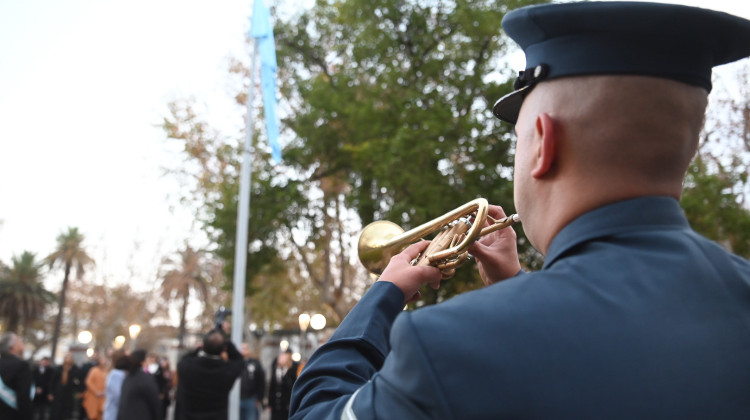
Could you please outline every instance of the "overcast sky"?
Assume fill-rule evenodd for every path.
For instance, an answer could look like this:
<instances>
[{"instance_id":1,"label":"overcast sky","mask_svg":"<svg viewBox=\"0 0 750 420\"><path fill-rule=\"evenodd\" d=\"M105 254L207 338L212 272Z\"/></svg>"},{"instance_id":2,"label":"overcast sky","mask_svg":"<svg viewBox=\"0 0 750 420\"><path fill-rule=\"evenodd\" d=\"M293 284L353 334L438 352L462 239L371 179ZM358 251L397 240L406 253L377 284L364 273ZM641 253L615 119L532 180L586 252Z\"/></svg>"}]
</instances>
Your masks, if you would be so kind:
<instances>
[{"instance_id":1,"label":"overcast sky","mask_svg":"<svg viewBox=\"0 0 750 420\"><path fill-rule=\"evenodd\" d=\"M189 213L176 208L176 181L162 175L161 168L174 163L178 157L157 125L166 114L166 105L170 100L193 96L216 124L243 124L232 107L227 75L227 57L246 57L245 41L253 0L132 0L124 3L111 0L1 0L0 9L0 255L3 263L26 250L38 253L40 258L54 250L56 236L72 225L87 236L84 244L98 262L97 281L121 282L130 280L129 266L141 284L153 279L161 256L179 249L192 232ZM729 12L750 18L750 2L743 0L684 1L680 2Z\"/></svg>"}]
</instances>

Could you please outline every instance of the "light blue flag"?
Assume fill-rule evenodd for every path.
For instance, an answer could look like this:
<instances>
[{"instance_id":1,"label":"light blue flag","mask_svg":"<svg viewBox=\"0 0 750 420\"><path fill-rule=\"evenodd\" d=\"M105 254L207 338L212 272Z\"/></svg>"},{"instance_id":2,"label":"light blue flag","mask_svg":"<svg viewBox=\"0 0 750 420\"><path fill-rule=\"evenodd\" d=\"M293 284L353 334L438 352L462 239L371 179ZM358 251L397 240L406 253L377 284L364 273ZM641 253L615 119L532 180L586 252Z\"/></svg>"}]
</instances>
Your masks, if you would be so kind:
<instances>
[{"instance_id":1,"label":"light blue flag","mask_svg":"<svg viewBox=\"0 0 750 420\"><path fill-rule=\"evenodd\" d=\"M263 0L254 0L253 11L249 36L257 39L257 43L261 66L261 84L267 135L272 152L272 157L277 164L281 161L281 149L278 142L279 132L279 124L276 112L277 101L276 96L276 78L277 64L272 26L270 22L270 13Z\"/></svg>"}]
</instances>

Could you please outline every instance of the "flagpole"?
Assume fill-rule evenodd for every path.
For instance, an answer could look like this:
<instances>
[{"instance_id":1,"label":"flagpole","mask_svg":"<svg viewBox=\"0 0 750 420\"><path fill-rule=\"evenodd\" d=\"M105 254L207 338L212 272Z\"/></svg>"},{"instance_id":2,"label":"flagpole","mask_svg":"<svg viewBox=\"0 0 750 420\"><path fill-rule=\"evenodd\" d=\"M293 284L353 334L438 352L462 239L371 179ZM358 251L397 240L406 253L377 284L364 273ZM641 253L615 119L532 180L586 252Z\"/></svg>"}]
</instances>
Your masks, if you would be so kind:
<instances>
[{"instance_id":1,"label":"flagpole","mask_svg":"<svg viewBox=\"0 0 750 420\"><path fill-rule=\"evenodd\" d=\"M248 249L248 233L250 212L252 153L253 149L252 140L254 132L253 127L253 103L258 50L258 39L254 38L250 72L250 79L246 101L246 119L245 140L243 150L243 160L241 166L240 191L238 206L233 282L233 305L231 329L231 340L240 350L243 341L245 292L246 264ZM240 387L238 378L231 391L229 398L229 420L239 420Z\"/></svg>"}]
</instances>

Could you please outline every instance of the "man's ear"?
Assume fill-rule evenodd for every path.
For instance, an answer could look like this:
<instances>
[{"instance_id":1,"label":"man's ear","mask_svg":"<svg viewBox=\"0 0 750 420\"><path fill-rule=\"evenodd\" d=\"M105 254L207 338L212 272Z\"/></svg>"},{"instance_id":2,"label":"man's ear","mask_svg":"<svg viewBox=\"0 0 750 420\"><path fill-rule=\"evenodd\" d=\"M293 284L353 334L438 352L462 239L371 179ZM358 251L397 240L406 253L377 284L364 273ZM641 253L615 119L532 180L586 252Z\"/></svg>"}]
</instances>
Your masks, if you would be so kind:
<instances>
[{"instance_id":1,"label":"man's ear","mask_svg":"<svg viewBox=\"0 0 750 420\"><path fill-rule=\"evenodd\" d=\"M556 144L558 140L557 134L555 128L554 120L546 112L538 115L535 126L535 134L537 142L537 154L535 163L532 169L531 175L535 178L540 178L549 172L556 158Z\"/></svg>"}]
</instances>

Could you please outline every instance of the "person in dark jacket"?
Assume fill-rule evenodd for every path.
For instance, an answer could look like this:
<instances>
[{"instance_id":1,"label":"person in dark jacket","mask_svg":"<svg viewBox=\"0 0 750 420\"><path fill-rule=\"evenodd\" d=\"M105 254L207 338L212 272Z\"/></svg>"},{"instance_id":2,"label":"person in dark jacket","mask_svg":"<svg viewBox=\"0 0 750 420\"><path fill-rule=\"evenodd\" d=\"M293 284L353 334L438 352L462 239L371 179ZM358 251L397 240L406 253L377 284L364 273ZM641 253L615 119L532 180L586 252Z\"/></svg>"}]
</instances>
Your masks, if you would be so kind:
<instances>
[{"instance_id":1,"label":"person in dark jacket","mask_svg":"<svg viewBox=\"0 0 750 420\"><path fill-rule=\"evenodd\" d=\"M285 420L289 418L290 403L293 386L297 378L297 374L299 365L292 360L292 352L288 349L283 352L274 360L270 373L271 377L269 386L268 397L268 404L271 411L271 420Z\"/></svg>"},{"instance_id":2,"label":"person in dark jacket","mask_svg":"<svg viewBox=\"0 0 750 420\"><path fill-rule=\"evenodd\" d=\"M35 393L33 403L34 420L48 420L50 416L50 411L52 399L52 389L54 377L54 372L51 366L49 357L43 357L35 367L33 371L33 381L35 388Z\"/></svg>"},{"instance_id":3,"label":"person in dark jacket","mask_svg":"<svg viewBox=\"0 0 750 420\"><path fill-rule=\"evenodd\" d=\"M175 420L214 420L227 419L228 413L228 395L234 383L244 368L244 359L232 342L226 339L222 331L215 329L206 334L203 339L202 348L197 349L185 355L178 364L177 371L178 382L175 415Z\"/></svg>"},{"instance_id":4,"label":"person in dark jacket","mask_svg":"<svg viewBox=\"0 0 750 420\"><path fill-rule=\"evenodd\" d=\"M159 399L159 392L156 381L151 374L146 372L144 364L146 357L146 351L140 349L133 352L130 356L129 371L122 384L117 420L161 420L161 403Z\"/></svg>"},{"instance_id":5,"label":"person in dark jacket","mask_svg":"<svg viewBox=\"0 0 750 420\"><path fill-rule=\"evenodd\" d=\"M157 383L159 391L159 396L161 403L161 415L163 420L167 420L168 410L172 400L173 378L173 373L168 359L162 357L158 361L158 367L156 371L153 375Z\"/></svg>"},{"instance_id":6,"label":"person in dark jacket","mask_svg":"<svg viewBox=\"0 0 750 420\"><path fill-rule=\"evenodd\" d=\"M84 388L84 382L82 378L82 371L74 362L72 353L67 353L63 359L63 363L56 370L52 390L53 395L52 414L53 420L67 420L71 418L76 411L76 397L80 395Z\"/></svg>"},{"instance_id":7,"label":"person in dark jacket","mask_svg":"<svg viewBox=\"0 0 750 420\"><path fill-rule=\"evenodd\" d=\"M265 392L265 372L260 362L257 358L252 357L252 353L248 344L243 342L242 347L242 353L245 360L245 368L242 372L241 378L240 397L240 420L257 420L259 417L259 408L262 404L262 402Z\"/></svg>"},{"instance_id":8,"label":"person in dark jacket","mask_svg":"<svg viewBox=\"0 0 750 420\"><path fill-rule=\"evenodd\" d=\"M24 347L22 339L14 333L9 332L0 337L0 420L32 420L32 373L29 363L22 359Z\"/></svg>"}]
</instances>

